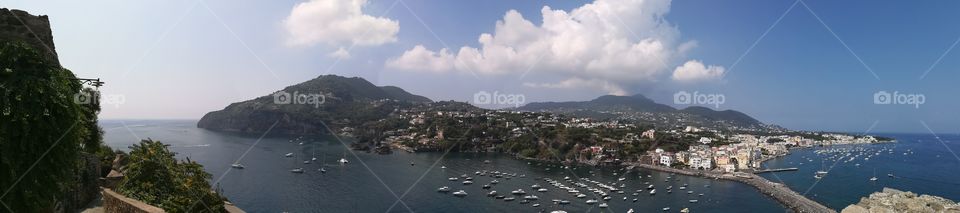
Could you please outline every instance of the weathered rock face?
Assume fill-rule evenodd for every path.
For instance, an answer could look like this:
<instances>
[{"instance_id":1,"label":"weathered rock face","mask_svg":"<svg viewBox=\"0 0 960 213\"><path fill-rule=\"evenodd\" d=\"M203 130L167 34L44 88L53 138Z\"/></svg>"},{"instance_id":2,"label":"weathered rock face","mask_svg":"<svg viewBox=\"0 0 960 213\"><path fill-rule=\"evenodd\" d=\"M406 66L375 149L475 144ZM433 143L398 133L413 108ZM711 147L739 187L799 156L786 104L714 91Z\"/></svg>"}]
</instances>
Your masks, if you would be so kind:
<instances>
[{"instance_id":1,"label":"weathered rock face","mask_svg":"<svg viewBox=\"0 0 960 213\"><path fill-rule=\"evenodd\" d=\"M892 212L935 212L960 213L960 203L955 202L941 197L926 195L918 195L912 192L905 192L889 188L885 188L880 192L876 192L867 197L861 198L860 202L854 205L850 205L842 210L842 213L861 213Z\"/></svg>"},{"instance_id":2,"label":"weathered rock face","mask_svg":"<svg viewBox=\"0 0 960 213\"><path fill-rule=\"evenodd\" d=\"M0 8L0 42L8 42L13 41L26 43L38 51L45 54L48 60L58 65L60 64L56 53L49 21L48 17L44 15L36 16L30 14L24 11L13 9Z\"/></svg>"}]
</instances>

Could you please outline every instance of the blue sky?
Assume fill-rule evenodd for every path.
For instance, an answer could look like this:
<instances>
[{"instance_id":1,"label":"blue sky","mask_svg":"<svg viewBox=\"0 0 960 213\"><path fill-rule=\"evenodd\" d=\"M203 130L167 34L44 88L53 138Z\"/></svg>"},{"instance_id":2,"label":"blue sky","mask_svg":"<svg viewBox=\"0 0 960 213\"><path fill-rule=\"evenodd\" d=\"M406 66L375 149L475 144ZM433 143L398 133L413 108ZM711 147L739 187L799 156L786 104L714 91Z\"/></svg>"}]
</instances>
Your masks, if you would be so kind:
<instances>
[{"instance_id":1,"label":"blue sky","mask_svg":"<svg viewBox=\"0 0 960 213\"><path fill-rule=\"evenodd\" d=\"M457 1L385 0L355 1L313 0L244 2L183 0L163 1L105 1L88 2L56 1L5 1L2 6L50 16L56 44L63 65L83 77L99 77L107 82L102 92L124 96L124 103L103 108L102 119L197 119L208 111L221 109L230 103L251 99L326 73L362 77L378 85L395 85L436 100L470 101L479 90L524 95L527 101L588 100L603 94L642 94L663 103L686 108L673 102L672 96L679 91L724 95L726 100L718 109L737 109L762 121L794 129L864 132L928 132L924 124L934 131L946 134L960 134L960 113L954 112L960 102L956 97L960 53L947 52L960 36L958 1L828 1L822 0L648 1L630 5L631 0L563 1ZM584 20L592 15L566 17L577 20L586 31L546 29L542 11L571 13L585 5L611 5L617 10L595 12L599 20ZM297 5L347 5L360 2L361 14L337 13L357 19L329 16L309 16L310 10L301 11L306 21L288 25ZM874 104L873 97L877 91L921 94L926 98L922 106ZM460 51L463 46L484 51L504 46L536 54L519 54L515 60L497 60L497 52L485 53L486 58L473 65ZM296 35L292 29L307 31L334 26L330 20L351 20L361 27L330 28L324 36ZM536 32L511 29L498 32L497 22L522 23L515 20L529 21ZM446 47L450 57L416 58L417 45L423 53L440 53ZM340 48L349 49L349 58L339 59L330 55ZM477 39L485 33L494 35L489 49ZM507 11L515 11L519 18L505 22ZM641 54L632 59L629 50L636 45ZM564 52L584 53L572 58L561 57ZM679 69L693 60L703 65ZM644 41L661 42L662 46L644 46ZM562 32L582 32L569 34L581 40L560 36ZM611 56L596 54L606 47ZM411 58L424 60L401 60L408 52ZM548 49L562 51L539 55ZM579 60L598 62L591 66Z\"/></svg>"}]
</instances>

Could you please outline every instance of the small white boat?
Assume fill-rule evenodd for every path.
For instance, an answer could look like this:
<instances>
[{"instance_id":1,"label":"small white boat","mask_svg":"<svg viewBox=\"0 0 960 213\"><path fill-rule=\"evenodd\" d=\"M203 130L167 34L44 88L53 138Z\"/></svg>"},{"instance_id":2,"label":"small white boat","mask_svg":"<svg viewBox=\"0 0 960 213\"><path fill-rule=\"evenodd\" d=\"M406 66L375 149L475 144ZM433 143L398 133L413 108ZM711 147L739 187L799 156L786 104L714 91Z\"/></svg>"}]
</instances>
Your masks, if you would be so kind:
<instances>
[{"instance_id":1,"label":"small white boat","mask_svg":"<svg viewBox=\"0 0 960 213\"><path fill-rule=\"evenodd\" d=\"M533 207L538 207L541 205L538 203L536 203L531 206Z\"/></svg>"},{"instance_id":2,"label":"small white boat","mask_svg":"<svg viewBox=\"0 0 960 213\"><path fill-rule=\"evenodd\" d=\"M294 154L292 153L289 153L285 154L285 157L293 157Z\"/></svg>"},{"instance_id":3,"label":"small white boat","mask_svg":"<svg viewBox=\"0 0 960 213\"><path fill-rule=\"evenodd\" d=\"M302 173L304 172L302 168L296 168L291 170L290 171L290 172L295 173Z\"/></svg>"},{"instance_id":4,"label":"small white boat","mask_svg":"<svg viewBox=\"0 0 960 213\"><path fill-rule=\"evenodd\" d=\"M452 193L454 196L462 197L467 196L467 193L463 190L459 190L459 191Z\"/></svg>"},{"instance_id":5,"label":"small white boat","mask_svg":"<svg viewBox=\"0 0 960 213\"><path fill-rule=\"evenodd\" d=\"M473 184L473 181L470 181L469 180L461 182L464 184L462 185L468 185Z\"/></svg>"},{"instance_id":6,"label":"small white boat","mask_svg":"<svg viewBox=\"0 0 960 213\"><path fill-rule=\"evenodd\" d=\"M526 194L526 192L521 189L518 189L511 192L513 194L519 195Z\"/></svg>"},{"instance_id":7,"label":"small white boat","mask_svg":"<svg viewBox=\"0 0 960 213\"><path fill-rule=\"evenodd\" d=\"M456 181L459 179L456 177L451 177L447 179L450 181Z\"/></svg>"},{"instance_id":8,"label":"small white boat","mask_svg":"<svg viewBox=\"0 0 960 213\"><path fill-rule=\"evenodd\" d=\"M534 195L527 195L529 196L524 196L524 199L529 200L538 200L539 198L538 196Z\"/></svg>"},{"instance_id":9,"label":"small white boat","mask_svg":"<svg viewBox=\"0 0 960 213\"><path fill-rule=\"evenodd\" d=\"M549 191L545 188L541 188L536 191L540 192L545 192Z\"/></svg>"},{"instance_id":10,"label":"small white boat","mask_svg":"<svg viewBox=\"0 0 960 213\"><path fill-rule=\"evenodd\" d=\"M584 194L583 194L579 194L575 197L580 198L584 198L588 196Z\"/></svg>"},{"instance_id":11,"label":"small white boat","mask_svg":"<svg viewBox=\"0 0 960 213\"><path fill-rule=\"evenodd\" d=\"M344 158L343 158L342 158L336 162L339 162L337 163L346 164L350 162L346 159Z\"/></svg>"},{"instance_id":12,"label":"small white boat","mask_svg":"<svg viewBox=\"0 0 960 213\"><path fill-rule=\"evenodd\" d=\"M244 165L237 163L233 164L230 166L233 168L240 169L244 169L245 167Z\"/></svg>"},{"instance_id":13,"label":"small white boat","mask_svg":"<svg viewBox=\"0 0 960 213\"><path fill-rule=\"evenodd\" d=\"M495 191L490 191L487 195L488 197L492 197L497 195L497 191L493 190Z\"/></svg>"},{"instance_id":14,"label":"small white boat","mask_svg":"<svg viewBox=\"0 0 960 213\"><path fill-rule=\"evenodd\" d=\"M597 207L602 208L607 208L608 206L608 204L606 203L602 203Z\"/></svg>"},{"instance_id":15,"label":"small white boat","mask_svg":"<svg viewBox=\"0 0 960 213\"><path fill-rule=\"evenodd\" d=\"M670 207L666 207L661 210L665 211L669 211L670 209Z\"/></svg>"},{"instance_id":16,"label":"small white boat","mask_svg":"<svg viewBox=\"0 0 960 213\"><path fill-rule=\"evenodd\" d=\"M303 161L304 164L309 164L312 162L310 161Z\"/></svg>"},{"instance_id":17,"label":"small white boat","mask_svg":"<svg viewBox=\"0 0 960 213\"><path fill-rule=\"evenodd\" d=\"M649 193L650 195L654 195L656 193L656 189L652 189Z\"/></svg>"},{"instance_id":18,"label":"small white boat","mask_svg":"<svg viewBox=\"0 0 960 213\"><path fill-rule=\"evenodd\" d=\"M515 197L508 197L504 198L504 201L512 201L516 199Z\"/></svg>"},{"instance_id":19,"label":"small white boat","mask_svg":"<svg viewBox=\"0 0 960 213\"><path fill-rule=\"evenodd\" d=\"M688 201L691 203L697 203L698 201L699 200L693 199Z\"/></svg>"},{"instance_id":20,"label":"small white boat","mask_svg":"<svg viewBox=\"0 0 960 213\"><path fill-rule=\"evenodd\" d=\"M440 188L439 187L438 192L449 192L452 190L449 187L445 186L444 186Z\"/></svg>"},{"instance_id":21,"label":"small white boat","mask_svg":"<svg viewBox=\"0 0 960 213\"><path fill-rule=\"evenodd\" d=\"M586 203L586 204L590 205L594 204L598 202L597 200L589 199L591 200L587 200Z\"/></svg>"}]
</instances>

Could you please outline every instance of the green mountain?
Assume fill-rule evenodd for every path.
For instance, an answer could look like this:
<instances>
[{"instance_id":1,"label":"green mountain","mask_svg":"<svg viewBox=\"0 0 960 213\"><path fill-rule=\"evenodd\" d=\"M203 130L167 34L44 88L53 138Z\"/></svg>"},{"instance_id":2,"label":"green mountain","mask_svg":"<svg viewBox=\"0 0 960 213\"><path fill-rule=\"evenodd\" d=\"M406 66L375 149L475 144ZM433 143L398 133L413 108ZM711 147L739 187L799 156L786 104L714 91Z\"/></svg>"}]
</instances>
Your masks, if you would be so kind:
<instances>
[{"instance_id":1,"label":"green mountain","mask_svg":"<svg viewBox=\"0 0 960 213\"><path fill-rule=\"evenodd\" d=\"M224 109L207 113L197 124L199 128L221 131L245 133L258 133L269 132L275 134L308 135L328 134L330 130L336 131L340 128L355 126L381 119L398 109L408 107L415 104L433 102L425 97L411 94L397 87L389 86L377 86L359 77L351 78L333 75L323 75L311 80L287 87L277 92L250 100L231 104Z\"/></svg>"},{"instance_id":2,"label":"green mountain","mask_svg":"<svg viewBox=\"0 0 960 213\"><path fill-rule=\"evenodd\" d=\"M589 101L555 102L540 102L530 103L516 109L523 111L538 111L562 113L599 118L613 118L625 113L643 113L642 119L646 119L652 122L661 122L671 125L681 125L681 123L671 123L671 121L685 121L689 124L712 125L711 123L723 123L746 127L763 125L762 123L746 114L733 110L716 111L707 107L694 106L679 110L667 105L658 103L642 95L638 94L631 96L625 96L605 95ZM649 116L654 114L659 116Z\"/></svg>"}]
</instances>

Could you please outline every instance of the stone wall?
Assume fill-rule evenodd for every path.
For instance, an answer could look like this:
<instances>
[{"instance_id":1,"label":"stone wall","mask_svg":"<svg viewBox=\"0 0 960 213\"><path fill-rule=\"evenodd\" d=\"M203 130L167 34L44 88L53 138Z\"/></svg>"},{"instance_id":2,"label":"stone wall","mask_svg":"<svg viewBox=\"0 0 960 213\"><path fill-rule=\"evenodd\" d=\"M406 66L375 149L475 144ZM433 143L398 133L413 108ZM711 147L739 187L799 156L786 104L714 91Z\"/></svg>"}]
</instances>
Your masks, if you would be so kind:
<instances>
[{"instance_id":1,"label":"stone wall","mask_svg":"<svg viewBox=\"0 0 960 213\"><path fill-rule=\"evenodd\" d=\"M159 208L137 200L126 197L118 193L106 188L101 188L103 196L103 208L106 213L115 213L113 212L122 213L160 213L165 211Z\"/></svg>"},{"instance_id":2,"label":"stone wall","mask_svg":"<svg viewBox=\"0 0 960 213\"><path fill-rule=\"evenodd\" d=\"M38 16L34 16L24 11L13 9L0 8L0 42L8 42L12 41L19 42L24 42L31 46L38 51L45 54L48 60L58 65L60 64L58 59L53 40L52 31L50 27L50 23L48 17L44 15Z\"/></svg>"}]
</instances>

